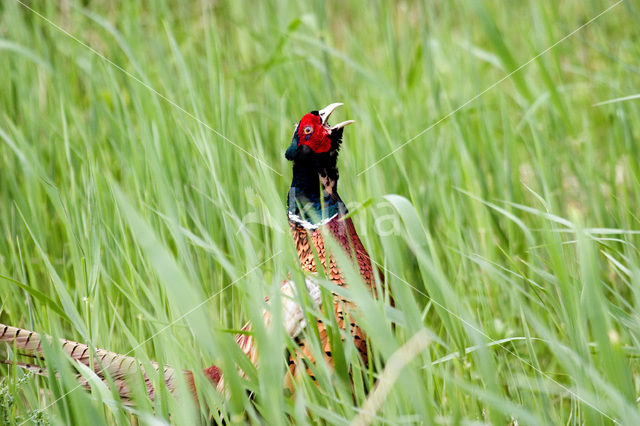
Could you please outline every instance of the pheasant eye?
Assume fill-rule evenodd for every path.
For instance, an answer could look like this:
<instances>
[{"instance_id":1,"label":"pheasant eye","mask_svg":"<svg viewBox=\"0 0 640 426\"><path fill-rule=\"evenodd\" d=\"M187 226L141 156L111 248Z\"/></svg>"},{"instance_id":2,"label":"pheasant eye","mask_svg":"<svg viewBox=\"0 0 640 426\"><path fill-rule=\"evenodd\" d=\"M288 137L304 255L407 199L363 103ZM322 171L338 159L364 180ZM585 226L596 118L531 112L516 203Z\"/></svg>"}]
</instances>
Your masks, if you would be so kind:
<instances>
[{"instance_id":1,"label":"pheasant eye","mask_svg":"<svg viewBox=\"0 0 640 426\"><path fill-rule=\"evenodd\" d=\"M313 131L313 130L312 126L308 126L304 127L303 131L305 135L311 134Z\"/></svg>"}]
</instances>

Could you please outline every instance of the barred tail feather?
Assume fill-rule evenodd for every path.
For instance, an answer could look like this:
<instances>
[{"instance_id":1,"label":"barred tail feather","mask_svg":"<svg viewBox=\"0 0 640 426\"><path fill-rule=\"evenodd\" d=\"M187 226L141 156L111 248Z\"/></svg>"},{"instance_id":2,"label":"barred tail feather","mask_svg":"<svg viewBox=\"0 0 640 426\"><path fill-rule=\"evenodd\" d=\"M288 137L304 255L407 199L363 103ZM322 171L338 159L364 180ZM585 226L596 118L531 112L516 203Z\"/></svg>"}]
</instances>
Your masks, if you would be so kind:
<instances>
[{"instance_id":1,"label":"barred tail feather","mask_svg":"<svg viewBox=\"0 0 640 426\"><path fill-rule=\"evenodd\" d=\"M125 378L133 374L142 373L149 396L154 398L154 388L140 361L132 357L101 349L93 350L93 366L91 360L92 352L88 346L84 344L64 339L59 339L62 349L72 360L89 368L101 379L106 383L109 376L121 397L126 400L130 398L130 391L126 384ZM44 355L42 348L42 337L39 333L6 325L0 323L0 341L15 347L19 354L23 355L32 356L43 359ZM168 366L162 366L152 361L151 366L157 371L162 370L166 386L173 393L177 386L175 370ZM20 367L40 375L47 375L47 370L32 364L16 363ZM84 378L79 377L79 383L84 386L88 386ZM53 339L47 335L46 338L50 343Z\"/></svg>"},{"instance_id":2,"label":"barred tail feather","mask_svg":"<svg viewBox=\"0 0 640 426\"><path fill-rule=\"evenodd\" d=\"M91 350L88 345L64 339L58 339L63 351L74 361L90 369L107 385L110 379L123 400L128 400L132 396L125 379L129 376L142 373L149 397L153 399L155 394L153 384L144 370L142 363L136 358L101 349ZM0 323L0 341L15 347L19 354L43 359L42 338L47 339L50 344L54 340L49 336L42 336L38 333ZM296 287L292 281L288 280L281 284L283 326L291 337L296 338L305 326L304 312L296 299ZM236 342L253 364L258 365L257 353L253 337L249 332L252 324L247 323L236 337ZM156 373L161 372L168 390L172 393L176 391L178 382L175 368L153 362L151 364ZM221 391L224 385L221 370L214 365L203 370L204 375ZM317 305L320 303L320 288L312 277L306 277L305 283L312 302ZM46 370L35 365L24 363L15 363L20 367L41 375L47 375ZM196 397L196 392L193 373L189 371L182 371L184 378ZM263 320L268 326L271 321L270 311L265 308ZM81 385L89 387L87 380L79 375L78 380ZM13 364L13 362L0 359L0 362Z\"/></svg>"}]
</instances>

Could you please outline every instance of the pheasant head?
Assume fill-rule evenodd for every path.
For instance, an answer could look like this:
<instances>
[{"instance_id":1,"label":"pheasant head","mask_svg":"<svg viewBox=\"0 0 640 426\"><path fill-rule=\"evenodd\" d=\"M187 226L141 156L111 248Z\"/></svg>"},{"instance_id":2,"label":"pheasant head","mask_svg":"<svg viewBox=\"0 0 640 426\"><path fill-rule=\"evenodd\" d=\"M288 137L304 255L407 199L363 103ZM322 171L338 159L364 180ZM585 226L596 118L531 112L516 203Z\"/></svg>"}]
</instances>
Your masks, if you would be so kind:
<instances>
[{"instance_id":1,"label":"pheasant head","mask_svg":"<svg viewBox=\"0 0 640 426\"><path fill-rule=\"evenodd\" d=\"M285 154L287 160L296 161L313 158L315 154L324 154L337 151L341 142L343 130L345 126L354 122L353 120L344 121L333 126L328 125L328 119L335 109L344 104L340 103L333 103L318 111L312 111L304 115L295 128L291 143Z\"/></svg>"},{"instance_id":2,"label":"pheasant head","mask_svg":"<svg viewBox=\"0 0 640 426\"><path fill-rule=\"evenodd\" d=\"M346 208L337 193L337 183L338 177L337 158L342 139L343 131L345 126L355 121L349 119L331 127L328 122L330 115L343 103L333 103L322 109L305 114L295 128L289 148L285 151L285 157L293 163L293 176L288 198L288 214L290 220L309 228L317 227L321 223L334 217L338 214L346 212Z\"/></svg>"}]
</instances>

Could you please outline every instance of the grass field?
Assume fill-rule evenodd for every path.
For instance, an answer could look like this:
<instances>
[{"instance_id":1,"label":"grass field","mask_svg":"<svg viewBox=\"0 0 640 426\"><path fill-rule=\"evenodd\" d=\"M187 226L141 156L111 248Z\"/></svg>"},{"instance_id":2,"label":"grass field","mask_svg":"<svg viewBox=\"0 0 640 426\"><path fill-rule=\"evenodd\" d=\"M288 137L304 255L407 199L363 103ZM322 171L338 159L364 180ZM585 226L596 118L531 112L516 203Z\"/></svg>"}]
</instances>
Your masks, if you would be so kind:
<instances>
[{"instance_id":1,"label":"grass field","mask_svg":"<svg viewBox=\"0 0 640 426\"><path fill-rule=\"evenodd\" d=\"M640 99L615 100L640 93L640 7L632 0L527 0L403 2L367 1L182 2L30 1L3 0L0 4L0 278L0 322L195 371L215 363L223 368L229 389L225 396L201 383L200 410L190 403L185 390L176 400L163 391L153 402L139 395L133 408L123 407L106 388L78 389L69 363L53 349L46 365L60 373L46 378L26 375L14 366L0 366L0 422L11 424L194 424L206 421L345 424L355 420L387 424L640 424L640 315ZM319 385L302 376L293 396L282 389L287 341L281 328L256 327L260 367L240 378L233 363L241 362L232 335L248 320L259 322L265 296L275 297L282 279L299 276L284 207L291 171L284 155L295 122L305 113L337 101L346 103L333 120L357 120L346 131L340 159L340 192L374 261L382 266L395 300L395 309L367 295L351 273L359 322L370 337L373 363L368 371L355 356L351 342L331 349L351 363L353 386L345 363L334 372L321 363L314 372ZM372 397L368 391L379 378L383 384ZM13 359L10 347L0 351Z\"/></svg>"}]
</instances>

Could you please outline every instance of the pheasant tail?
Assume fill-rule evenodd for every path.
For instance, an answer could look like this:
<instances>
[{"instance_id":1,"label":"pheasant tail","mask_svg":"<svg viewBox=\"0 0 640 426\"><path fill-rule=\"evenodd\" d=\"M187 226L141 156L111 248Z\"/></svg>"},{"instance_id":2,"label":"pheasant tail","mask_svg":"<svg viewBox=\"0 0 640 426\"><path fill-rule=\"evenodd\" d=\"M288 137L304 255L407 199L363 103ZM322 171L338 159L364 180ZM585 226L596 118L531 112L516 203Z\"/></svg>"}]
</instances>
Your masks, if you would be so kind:
<instances>
[{"instance_id":1,"label":"pheasant tail","mask_svg":"<svg viewBox=\"0 0 640 426\"><path fill-rule=\"evenodd\" d=\"M101 349L91 350L87 345L60 338L58 342L63 350L70 359L89 368L103 381L107 384L110 379L123 400L128 401L131 397L131 391L127 384L127 378L140 373L144 379L146 390L150 398L154 398L155 390L151 380L140 361L133 357ZM13 346L19 354L44 359L44 352L42 348L43 336L35 332L6 325L0 323L0 341ZM150 362L155 374L162 374L167 389L173 393L177 387L177 372L174 368L154 362ZM214 383L220 382L221 374L217 367L213 366L203 371ZM40 375L46 375L47 371L35 365L24 363L18 363L19 366ZM195 388L193 374L188 371L183 371L185 379L195 393ZM79 383L88 388L88 382L79 376ZM53 339L46 335L47 342L52 345Z\"/></svg>"}]
</instances>

